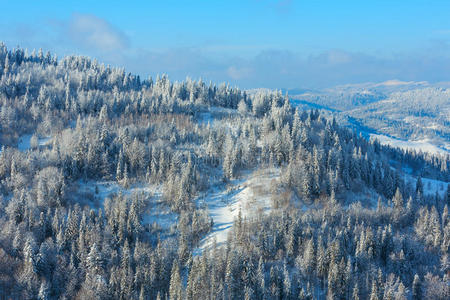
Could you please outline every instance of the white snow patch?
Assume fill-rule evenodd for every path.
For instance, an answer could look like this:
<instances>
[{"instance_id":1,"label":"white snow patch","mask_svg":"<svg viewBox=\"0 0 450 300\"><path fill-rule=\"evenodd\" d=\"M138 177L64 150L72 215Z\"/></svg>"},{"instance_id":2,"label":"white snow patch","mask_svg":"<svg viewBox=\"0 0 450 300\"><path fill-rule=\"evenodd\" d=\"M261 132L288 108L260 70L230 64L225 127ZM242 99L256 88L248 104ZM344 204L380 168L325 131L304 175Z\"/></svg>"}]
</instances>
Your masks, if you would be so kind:
<instances>
[{"instance_id":1,"label":"white snow patch","mask_svg":"<svg viewBox=\"0 0 450 300\"><path fill-rule=\"evenodd\" d=\"M204 113L200 113L198 120L199 124L202 125L212 124L214 120L211 113L209 112L202 112Z\"/></svg>"},{"instance_id":2,"label":"white snow patch","mask_svg":"<svg viewBox=\"0 0 450 300\"><path fill-rule=\"evenodd\" d=\"M199 246L193 253L199 254L205 249L211 247L214 241L219 245L223 244L226 240L235 220L238 216L240 210L243 218L250 218L255 216L261 212L268 212L271 208L271 194L270 189L272 180L276 180L280 174L280 169L268 169L264 170L259 170L249 174L244 175L242 179L237 179L232 181L227 188L224 186L213 186L208 193L198 201L207 205L209 213L213 220L214 224L210 233L201 240Z\"/></svg>"},{"instance_id":3,"label":"white snow patch","mask_svg":"<svg viewBox=\"0 0 450 300\"><path fill-rule=\"evenodd\" d=\"M231 116L236 114L236 110L227 108L220 107L216 107L212 106L214 107L210 107L208 111L200 113L198 117L198 123L201 125L205 125L210 124L212 125L215 120L220 119L224 117Z\"/></svg>"},{"instance_id":4,"label":"white snow patch","mask_svg":"<svg viewBox=\"0 0 450 300\"><path fill-rule=\"evenodd\" d=\"M429 83L425 81L418 82L410 81L402 81L395 79L391 80L390 80L376 84L374 85L377 86L389 86L408 85L424 85Z\"/></svg>"},{"instance_id":5,"label":"white snow patch","mask_svg":"<svg viewBox=\"0 0 450 300\"><path fill-rule=\"evenodd\" d=\"M437 192L441 198L442 197L443 197L447 189L447 187L449 183L447 182L432 179L426 178L421 178L423 186L424 195L430 196L434 196ZM410 185L415 188L416 182L417 182L417 178L412 176L408 174L404 175L405 183Z\"/></svg>"},{"instance_id":6,"label":"white snow patch","mask_svg":"<svg viewBox=\"0 0 450 300\"><path fill-rule=\"evenodd\" d=\"M352 192L348 192L344 194L345 199L348 204L347 207L350 207L353 203L360 202L362 206L363 207L369 209L376 209L377 207L379 194L374 190L369 188L365 188L361 191L356 193Z\"/></svg>"},{"instance_id":7,"label":"white snow patch","mask_svg":"<svg viewBox=\"0 0 450 300\"><path fill-rule=\"evenodd\" d=\"M93 195L95 200L91 205L97 208L103 205L105 198L118 194L121 190L123 194L124 189L114 181L90 181L84 182L80 180L79 185L77 192L86 195Z\"/></svg>"},{"instance_id":8,"label":"white snow patch","mask_svg":"<svg viewBox=\"0 0 450 300\"><path fill-rule=\"evenodd\" d=\"M443 197L447 189L447 187L450 183L448 182L432 179L423 177L421 178L423 186L424 195L429 196L434 196L437 192L441 198ZM405 184L410 186L411 188L415 189L416 184L417 180L417 176L412 175L413 171L411 167L403 167L402 172L404 173L403 177ZM391 167L392 170L395 170L395 168Z\"/></svg>"},{"instance_id":9,"label":"white snow patch","mask_svg":"<svg viewBox=\"0 0 450 300\"><path fill-rule=\"evenodd\" d=\"M401 149L408 150L412 150L432 153L433 154L449 154L450 152L449 150L439 147L431 143L427 140L407 141L391 137L385 135L375 134L370 134L370 139L378 139L381 145L389 145L393 147L397 147Z\"/></svg>"},{"instance_id":10,"label":"white snow patch","mask_svg":"<svg viewBox=\"0 0 450 300\"><path fill-rule=\"evenodd\" d=\"M166 230L174 230L177 223L178 217L176 213L172 212L169 206L162 202L162 193L159 187L153 191L153 196L150 205L145 213L143 220L143 224L151 224L156 225Z\"/></svg>"},{"instance_id":11,"label":"white snow patch","mask_svg":"<svg viewBox=\"0 0 450 300\"><path fill-rule=\"evenodd\" d=\"M21 151L26 151L30 149L30 143L32 136L31 134L28 134L24 135L19 138L18 149ZM38 145L41 146L45 146L50 144L52 139L51 137L42 137L44 138L39 137L38 140Z\"/></svg>"},{"instance_id":12,"label":"white snow patch","mask_svg":"<svg viewBox=\"0 0 450 300\"><path fill-rule=\"evenodd\" d=\"M142 184L136 184L127 189L120 185L114 181L90 181L86 182L79 182L78 192L82 195L94 195L90 202L84 204L97 208L102 207L105 199L108 197L112 197L120 193L125 196L131 196L136 193L139 194L143 193L145 196L150 197L150 204L147 208L143 217L143 224L152 224L166 230L170 229L176 224L178 216L170 210L170 208L162 202L162 196L161 187L152 185Z\"/></svg>"}]
</instances>

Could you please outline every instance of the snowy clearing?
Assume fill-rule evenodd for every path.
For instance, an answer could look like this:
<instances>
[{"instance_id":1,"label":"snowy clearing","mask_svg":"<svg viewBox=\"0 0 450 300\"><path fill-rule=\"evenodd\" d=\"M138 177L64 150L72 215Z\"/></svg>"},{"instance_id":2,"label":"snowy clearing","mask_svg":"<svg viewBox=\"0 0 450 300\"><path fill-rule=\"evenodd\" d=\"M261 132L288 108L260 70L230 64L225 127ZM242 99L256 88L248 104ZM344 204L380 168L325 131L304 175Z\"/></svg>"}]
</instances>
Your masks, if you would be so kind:
<instances>
[{"instance_id":1,"label":"snowy clearing","mask_svg":"<svg viewBox=\"0 0 450 300\"><path fill-rule=\"evenodd\" d=\"M382 145L388 145L393 147L397 147L401 149L408 150L412 150L432 153L435 154L449 154L450 152L449 150L439 147L433 144L426 140L411 141L407 141L391 137L385 135L375 134L370 134L370 139L378 139Z\"/></svg>"},{"instance_id":2,"label":"snowy clearing","mask_svg":"<svg viewBox=\"0 0 450 300\"><path fill-rule=\"evenodd\" d=\"M162 203L161 194L161 190L159 186L152 186L144 184L136 184L127 189L113 181L90 181L86 182L80 182L77 192L80 196L87 196L84 205L88 205L97 209L102 207L105 199L121 193L125 196L130 196L141 193L150 198L150 204L144 214L143 220L143 224L149 224L157 226L165 230L169 230L176 224L178 216L169 209L171 208Z\"/></svg>"},{"instance_id":3,"label":"snowy clearing","mask_svg":"<svg viewBox=\"0 0 450 300\"><path fill-rule=\"evenodd\" d=\"M271 208L271 194L270 189L272 181L279 177L281 170L272 168L253 172L242 176L244 178L233 180L227 187L223 186L215 186L211 188L205 196L199 199L200 204L206 204L210 215L213 219L214 224L210 233L201 240L199 246L194 253L199 255L203 250L212 246L214 239L219 246L225 242L229 233L233 225L234 221L238 216L240 210L243 218L250 218L255 216L260 212L268 212Z\"/></svg>"},{"instance_id":4,"label":"snowy clearing","mask_svg":"<svg viewBox=\"0 0 450 300\"><path fill-rule=\"evenodd\" d=\"M21 151L26 151L30 149L31 147L31 141L32 135L30 134L26 134L28 135L24 135L19 138L18 149ZM38 141L38 146L45 146L50 144L52 139L51 137L46 137L40 138L39 136Z\"/></svg>"},{"instance_id":5,"label":"snowy clearing","mask_svg":"<svg viewBox=\"0 0 450 300\"><path fill-rule=\"evenodd\" d=\"M232 109L220 107L216 107L212 106L214 107L210 107L208 111L200 113L198 117L198 121L199 125L206 125L211 124L211 125L217 120L235 115L236 115L236 111Z\"/></svg>"},{"instance_id":6,"label":"snowy clearing","mask_svg":"<svg viewBox=\"0 0 450 300\"><path fill-rule=\"evenodd\" d=\"M449 183L442 181L426 178L421 178L423 185L424 196L425 195L430 196L434 196L437 192L441 198L447 190L447 186ZM415 187L417 180L417 178L412 176L408 174L407 173L404 177L405 183L410 185L413 187Z\"/></svg>"}]
</instances>

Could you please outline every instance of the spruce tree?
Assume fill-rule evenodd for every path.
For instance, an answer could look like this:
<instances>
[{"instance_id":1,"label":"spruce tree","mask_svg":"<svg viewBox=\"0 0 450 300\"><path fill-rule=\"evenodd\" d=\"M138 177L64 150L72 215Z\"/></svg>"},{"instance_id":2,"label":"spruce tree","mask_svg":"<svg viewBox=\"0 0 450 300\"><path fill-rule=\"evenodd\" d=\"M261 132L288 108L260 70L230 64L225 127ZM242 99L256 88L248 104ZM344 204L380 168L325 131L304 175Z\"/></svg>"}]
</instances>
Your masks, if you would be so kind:
<instances>
[{"instance_id":1,"label":"spruce tree","mask_svg":"<svg viewBox=\"0 0 450 300\"><path fill-rule=\"evenodd\" d=\"M169 297L170 300L179 300L183 299L182 290L182 285L179 268L177 263L175 262L174 261L173 265L170 278Z\"/></svg>"},{"instance_id":2,"label":"spruce tree","mask_svg":"<svg viewBox=\"0 0 450 300\"><path fill-rule=\"evenodd\" d=\"M422 285L419 276L416 274L415 274L412 286L412 298L413 300L417 300L422 299Z\"/></svg>"}]
</instances>

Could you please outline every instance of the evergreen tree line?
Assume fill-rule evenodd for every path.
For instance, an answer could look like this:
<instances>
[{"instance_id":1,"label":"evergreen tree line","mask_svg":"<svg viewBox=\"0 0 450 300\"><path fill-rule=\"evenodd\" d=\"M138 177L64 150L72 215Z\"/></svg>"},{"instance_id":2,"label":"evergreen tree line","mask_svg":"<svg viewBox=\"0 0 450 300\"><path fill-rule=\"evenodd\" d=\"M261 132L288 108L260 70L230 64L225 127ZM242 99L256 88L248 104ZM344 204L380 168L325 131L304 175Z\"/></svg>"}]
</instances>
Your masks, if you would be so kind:
<instances>
[{"instance_id":1,"label":"evergreen tree line","mask_svg":"<svg viewBox=\"0 0 450 300\"><path fill-rule=\"evenodd\" d=\"M28 54L22 49L9 50L2 44L0 52L0 140L3 146L0 155L0 295L5 298L24 299L399 299L448 299L450 229L448 212L450 190L447 184L439 194L427 195L421 176L450 182L450 157L402 151L371 142L314 111L303 111L292 107L288 97L278 92L259 92L250 94L227 85L216 86L199 81L170 82L167 76L144 80L118 69L105 66L85 57L68 57L58 60L50 54ZM217 245L196 256L199 241L211 230L213 224L207 209L197 201L211 186L232 184L246 171L277 167L281 174L274 183L272 211L250 218L238 217L225 245ZM118 194L106 198L96 207L91 199L97 196L79 193L80 186L100 181L113 183L128 191L141 185L158 188L163 196L142 193ZM146 222L146 215L158 199L177 217L174 229L168 231ZM25 134L32 134L29 149L17 149L18 140ZM415 185L404 180L404 171L408 167L417 178ZM50 144L38 145L41 137L50 137Z\"/></svg>"}]
</instances>

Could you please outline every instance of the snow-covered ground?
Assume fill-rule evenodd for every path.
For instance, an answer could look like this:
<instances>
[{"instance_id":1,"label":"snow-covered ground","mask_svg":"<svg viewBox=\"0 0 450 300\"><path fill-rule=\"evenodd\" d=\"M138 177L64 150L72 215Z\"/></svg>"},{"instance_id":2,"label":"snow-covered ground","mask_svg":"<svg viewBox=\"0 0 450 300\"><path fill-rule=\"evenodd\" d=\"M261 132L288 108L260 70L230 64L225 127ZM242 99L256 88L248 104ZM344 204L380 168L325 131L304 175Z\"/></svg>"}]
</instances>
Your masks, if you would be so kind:
<instances>
[{"instance_id":1,"label":"snow-covered ground","mask_svg":"<svg viewBox=\"0 0 450 300\"><path fill-rule=\"evenodd\" d=\"M389 145L393 147L396 147L407 150L406 149L418 151L427 152L435 154L450 154L449 150L439 147L426 140L411 141L407 141L391 137L385 135L375 134L370 134L370 139L378 139L382 145Z\"/></svg>"},{"instance_id":2,"label":"snow-covered ground","mask_svg":"<svg viewBox=\"0 0 450 300\"><path fill-rule=\"evenodd\" d=\"M432 179L423 177L421 178L423 186L424 195L429 196L434 196L437 192L441 198L443 197L447 189L447 187L450 183L448 182ZM417 176L412 175L413 170L409 167L403 167L402 170L403 174L403 178L406 184L415 189L416 184L417 180ZM392 170L395 170L395 167L391 167Z\"/></svg>"},{"instance_id":3,"label":"snow-covered ground","mask_svg":"<svg viewBox=\"0 0 450 300\"><path fill-rule=\"evenodd\" d=\"M202 196L198 197L198 205L206 207L214 223L212 230L200 241L199 246L194 252L199 255L205 249L212 246L214 239L219 246L224 243L240 211L243 218L251 218L256 216L260 213L268 212L272 208L271 193L272 182L280 176L280 169L271 168L247 173L227 184L219 184L212 187ZM133 185L127 189L113 181L91 181L85 182L79 181L76 192L81 205L88 205L96 209L102 207L105 198L121 193L125 196L131 196L136 193L142 193L150 198L150 204L144 215L143 223L153 225L164 230L170 231L176 226L178 215L170 211L170 208L161 202L161 187L142 184Z\"/></svg>"},{"instance_id":4,"label":"snow-covered ground","mask_svg":"<svg viewBox=\"0 0 450 300\"><path fill-rule=\"evenodd\" d=\"M144 214L143 223L155 225L165 230L170 230L177 221L177 215L171 211L169 207L162 203L161 194L161 188L158 186L153 186L142 184L136 184L127 189L118 184L114 181L90 181L86 182L79 182L77 193L82 196L84 195L91 196L91 199L86 199L84 205L88 205L94 208L102 207L105 198L121 193L125 196L130 196L141 193L150 198L150 204Z\"/></svg>"},{"instance_id":5,"label":"snow-covered ground","mask_svg":"<svg viewBox=\"0 0 450 300\"><path fill-rule=\"evenodd\" d=\"M19 138L18 149L21 151L27 151L31 147L30 143L32 136L31 134L26 134L28 135L24 135ZM49 145L51 142L51 137L46 137L40 138L39 136L38 141L38 145L41 146Z\"/></svg>"},{"instance_id":6,"label":"snow-covered ground","mask_svg":"<svg viewBox=\"0 0 450 300\"><path fill-rule=\"evenodd\" d=\"M227 108L219 107L210 107L208 111L200 113L198 117L198 123L201 125L205 125L210 124L212 125L215 120L220 119L224 117L231 116L236 114L236 110Z\"/></svg>"},{"instance_id":7,"label":"snow-covered ground","mask_svg":"<svg viewBox=\"0 0 450 300\"><path fill-rule=\"evenodd\" d=\"M447 189L447 187L449 183L442 181L426 178L421 178L423 185L424 195L430 196L434 196L437 192L441 198L442 197L443 197ZM409 174L405 174L404 178L406 184L410 184L414 188L418 179Z\"/></svg>"},{"instance_id":8,"label":"snow-covered ground","mask_svg":"<svg viewBox=\"0 0 450 300\"><path fill-rule=\"evenodd\" d=\"M214 120L211 113L209 112L202 112L204 113L200 113L198 119L198 123L201 125L205 125L212 124Z\"/></svg>"},{"instance_id":9,"label":"snow-covered ground","mask_svg":"<svg viewBox=\"0 0 450 300\"><path fill-rule=\"evenodd\" d=\"M218 245L224 244L233 225L234 221L238 216L240 210L243 218L249 218L255 216L260 212L268 212L271 208L271 193L270 189L272 180L276 180L280 173L279 169L266 169L243 175L242 178L234 180L228 184L228 187L222 186L213 186L204 197L199 198L199 203L207 206L214 223L213 227L210 233L201 240L199 246L193 253L199 254L205 249L212 246L214 239Z\"/></svg>"}]
</instances>

